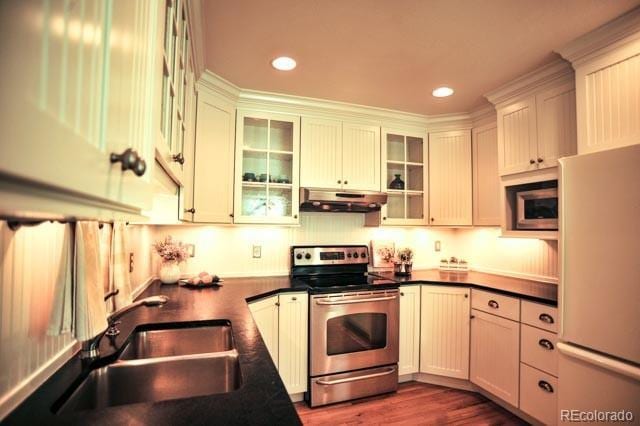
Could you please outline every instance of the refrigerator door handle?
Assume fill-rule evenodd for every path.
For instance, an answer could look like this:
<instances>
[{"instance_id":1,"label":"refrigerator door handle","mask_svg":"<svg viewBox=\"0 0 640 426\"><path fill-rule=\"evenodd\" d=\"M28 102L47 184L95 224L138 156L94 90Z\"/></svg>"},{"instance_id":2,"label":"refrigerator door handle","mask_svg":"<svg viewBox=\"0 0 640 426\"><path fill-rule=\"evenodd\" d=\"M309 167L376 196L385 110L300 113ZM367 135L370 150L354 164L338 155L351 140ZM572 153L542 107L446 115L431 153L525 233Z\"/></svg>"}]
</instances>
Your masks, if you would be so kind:
<instances>
[{"instance_id":1,"label":"refrigerator door handle","mask_svg":"<svg viewBox=\"0 0 640 426\"><path fill-rule=\"evenodd\" d=\"M582 349L573 345L562 342L558 342L556 346L559 352L564 355L583 361L587 363L613 372L635 380L640 381L640 367L605 356L597 353Z\"/></svg>"}]
</instances>

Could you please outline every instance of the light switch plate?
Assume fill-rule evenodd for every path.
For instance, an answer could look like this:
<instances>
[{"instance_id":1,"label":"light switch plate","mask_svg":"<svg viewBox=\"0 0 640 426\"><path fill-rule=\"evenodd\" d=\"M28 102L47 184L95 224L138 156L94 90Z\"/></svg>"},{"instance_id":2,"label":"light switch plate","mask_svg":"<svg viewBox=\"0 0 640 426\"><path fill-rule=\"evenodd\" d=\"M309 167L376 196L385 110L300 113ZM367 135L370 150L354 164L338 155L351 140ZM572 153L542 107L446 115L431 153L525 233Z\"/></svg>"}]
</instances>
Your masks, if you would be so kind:
<instances>
[{"instance_id":1,"label":"light switch plate","mask_svg":"<svg viewBox=\"0 0 640 426\"><path fill-rule=\"evenodd\" d=\"M185 244L186 250L190 258L195 256L195 244Z\"/></svg>"},{"instance_id":2,"label":"light switch plate","mask_svg":"<svg viewBox=\"0 0 640 426\"><path fill-rule=\"evenodd\" d=\"M261 246L259 245L253 245L252 250L253 254L253 258L261 258Z\"/></svg>"}]
</instances>

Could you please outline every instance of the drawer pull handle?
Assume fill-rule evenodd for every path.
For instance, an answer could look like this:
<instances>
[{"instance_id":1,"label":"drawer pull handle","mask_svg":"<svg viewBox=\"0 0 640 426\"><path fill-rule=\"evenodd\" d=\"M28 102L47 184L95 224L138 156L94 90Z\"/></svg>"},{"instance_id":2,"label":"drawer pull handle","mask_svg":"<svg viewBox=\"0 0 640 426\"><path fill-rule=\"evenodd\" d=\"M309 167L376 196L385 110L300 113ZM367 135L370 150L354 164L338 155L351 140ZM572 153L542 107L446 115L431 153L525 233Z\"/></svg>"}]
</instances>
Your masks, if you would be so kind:
<instances>
[{"instance_id":1,"label":"drawer pull handle","mask_svg":"<svg viewBox=\"0 0 640 426\"><path fill-rule=\"evenodd\" d=\"M540 339L539 341L539 345L544 348L548 350L553 350L554 348L554 346L552 342L546 339Z\"/></svg>"},{"instance_id":2,"label":"drawer pull handle","mask_svg":"<svg viewBox=\"0 0 640 426\"><path fill-rule=\"evenodd\" d=\"M538 386L545 391L549 393L553 393L554 391L552 385L547 382L543 380L541 380L538 382Z\"/></svg>"},{"instance_id":3,"label":"drawer pull handle","mask_svg":"<svg viewBox=\"0 0 640 426\"><path fill-rule=\"evenodd\" d=\"M554 322L554 318L549 315L545 313L539 315L539 319L543 322L550 324L553 324Z\"/></svg>"},{"instance_id":4,"label":"drawer pull handle","mask_svg":"<svg viewBox=\"0 0 640 426\"><path fill-rule=\"evenodd\" d=\"M297 296L296 298L295 296L290 299L293 301L297 301Z\"/></svg>"},{"instance_id":5,"label":"drawer pull handle","mask_svg":"<svg viewBox=\"0 0 640 426\"><path fill-rule=\"evenodd\" d=\"M497 301L493 300L489 300L488 302L488 306L492 308L497 309L499 308L499 305Z\"/></svg>"}]
</instances>

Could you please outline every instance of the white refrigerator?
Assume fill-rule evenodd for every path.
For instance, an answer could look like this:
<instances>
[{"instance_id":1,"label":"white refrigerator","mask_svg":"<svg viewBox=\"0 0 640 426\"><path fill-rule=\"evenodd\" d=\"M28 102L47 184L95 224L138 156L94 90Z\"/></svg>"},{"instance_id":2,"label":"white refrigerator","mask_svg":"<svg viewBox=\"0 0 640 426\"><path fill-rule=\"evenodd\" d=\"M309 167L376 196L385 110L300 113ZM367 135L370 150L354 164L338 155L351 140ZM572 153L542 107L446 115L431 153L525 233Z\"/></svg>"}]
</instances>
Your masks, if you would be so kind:
<instances>
[{"instance_id":1,"label":"white refrigerator","mask_svg":"<svg viewBox=\"0 0 640 426\"><path fill-rule=\"evenodd\" d=\"M631 424L640 424L640 144L627 147L560 159L560 255L561 269L559 295L560 316L558 405L560 423L568 420L567 416L579 417L588 424L602 424L605 415L610 422L612 414L601 414L612 411L629 419L629 411L633 417Z\"/></svg>"}]
</instances>

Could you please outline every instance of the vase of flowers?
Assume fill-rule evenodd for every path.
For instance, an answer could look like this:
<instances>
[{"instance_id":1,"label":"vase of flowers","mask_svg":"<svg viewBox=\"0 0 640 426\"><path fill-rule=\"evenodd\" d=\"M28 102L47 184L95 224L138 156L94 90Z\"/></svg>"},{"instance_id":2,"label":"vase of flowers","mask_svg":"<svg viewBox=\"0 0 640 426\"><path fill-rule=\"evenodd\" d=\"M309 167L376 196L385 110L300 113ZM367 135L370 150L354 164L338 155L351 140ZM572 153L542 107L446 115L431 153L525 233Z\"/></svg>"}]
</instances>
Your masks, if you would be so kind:
<instances>
[{"instance_id":1,"label":"vase of flowers","mask_svg":"<svg viewBox=\"0 0 640 426\"><path fill-rule=\"evenodd\" d=\"M180 278L181 272L179 266L179 264L187 259L188 253L185 245L181 242L174 242L171 236L168 236L162 241L157 242L153 245L155 250L162 259L161 267L159 273L159 278L163 284L176 284Z\"/></svg>"},{"instance_id":2,"label":"vase of flowers","mask_svg":"<svg viewBox=\"0 0 640 426\"><path fill-rule=\"evenodd\" d=\"M412 249L408 248L404 248L397 251L396 258L394 261L394 272L396 275L405 276L411 275L412 269L412 265L413 253Z\"/></svg>"}]
</instances>

